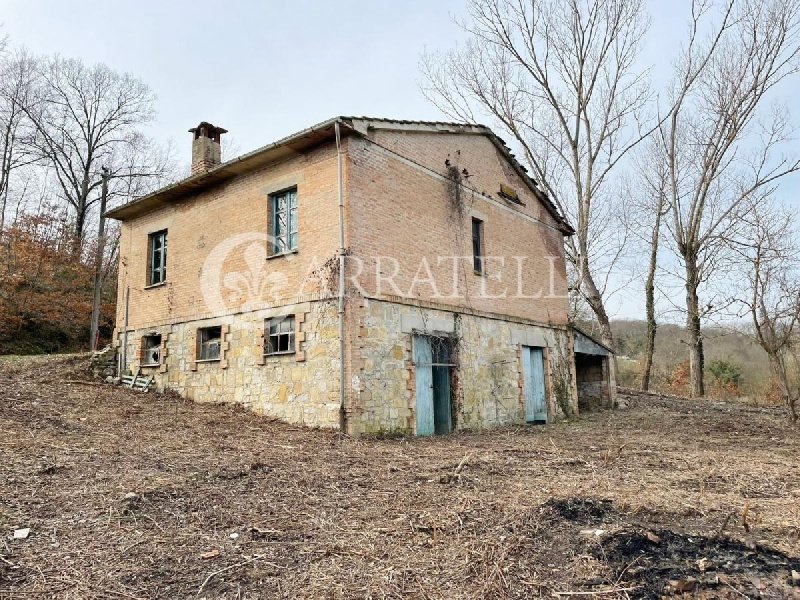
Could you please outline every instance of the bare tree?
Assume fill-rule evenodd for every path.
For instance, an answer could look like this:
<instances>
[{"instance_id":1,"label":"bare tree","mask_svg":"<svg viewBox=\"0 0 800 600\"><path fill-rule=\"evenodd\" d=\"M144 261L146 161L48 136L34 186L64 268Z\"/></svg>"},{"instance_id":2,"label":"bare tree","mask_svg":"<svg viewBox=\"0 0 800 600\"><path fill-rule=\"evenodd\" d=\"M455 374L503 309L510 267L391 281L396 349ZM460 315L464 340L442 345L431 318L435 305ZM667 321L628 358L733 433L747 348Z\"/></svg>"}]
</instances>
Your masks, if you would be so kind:
<instances>
[{"instance_id":1,"label":"bare tree","mask_svg":"<svg viewBox=\"0 0 800 600\"><path fill-rule=\"evenodd\" d=\"M650 98L646 71L636 69L637 52L648 25L640 0L470 0L470 21L462 25L471 37L465 48L423 58L422 67L426 83L422 90L433 103L453 119L475 122L477 113L488 113L521 149L536 181L574 224L577 234L567 242L568 257L575 270L580 294L592 310L600 326L603 341L611 346L613 338L603 296L603 272L597 265L600 255L606 255L606 270L622 248L615 228L606 225L614 213L614 195L607 186L617 164L644 137L636 120Z\"/></svg>"},{"instance_id":2,"label":"bare tree","mask_svg":"<svg viewBox=\"0 0 800 600\"><path fill-rule=\"evenodd\" d=\"M650 387L658 324L656 314L656 279L659 267L659 252L661 248L662 223L670 208L667 199L669 173L660 144L656 137L652 137L642 145L637 153L635 174L626 189L628 200L626 215L624 220L627 230L638 247L643 248L647 255L646 273L644 286L646 331L644 361L641 382L641 390L648 391ZM637 257L637 266L641 265Z\"/></svg>"},{"instance_id":3,"label":"bare tree","mask_svg":"<svg viewBox=\"0 0 800 600\"><path fill-rule=\"evenodd\" d=\"M139 129L154 116L154 95L144 83L128 74L120 74L101 64L88 67L79 61L56 56L39 62L35 92L24 109L36 128L36 146L41 158L52 168L60 194L73 210L76 247L80 248L84 238L90 209L98 201L102 167L109 168L112 181L120 177L149 179L162 177L163 165L153 160L149 150L150 142Z\"/></svg>"},{"instance_id":4,"label":"bare tree","mask_svg":"<svg viewBox=\"0 0 800 600\"><path fill-rule=\"evenodd\" d=\"M711 0L696 0L693 4L688 44L677 64L669 111L660 126L659 135L669 172L668 201L670 208L669 229L675 250L682 264L692 395L704 396L704 359L701 323L707 313L715 309L713 302L701 302L699 289L718 273L744 216L767 188L780 178L798 169L800 163L775 154L790 134L786 113L778 108L767 114L761 110L774 86L798 69L798 0L728 0L705 42L699 38L713 12Z\"/></svg>"},{"instance_id":5,"label":"bare tree","mask_svg":"<svg viewBox=\"0 0 800 600\"><path fill-rule=\"evenodd\" d=\"M782 397L788 418L795 423L798 419L798 398L800 391L796 382L791 381L787 360L800 332L800 261L798 257L800 250L792 225L791 214L780 214L766 206L764 210L757 210L748 216L746 232L736 244L737 252L744 268L744 279L748 284L740 301L751 319L753 337L768 356L771 370Z\"/></svg>"},{"instance_id":6,"label":"bare tree","mask_svg":"<svg viewBox=\"0 0 800 600\"><path fill-rule=\"evenodd\" d=\"M3 48L0 52L0 236L5 226L12 175L18 169L34 162L36 157L31 148L31 127L23 108L28 98L33 68L33 60L24 52L6 55Z\"/></svg>"}]
</instances>

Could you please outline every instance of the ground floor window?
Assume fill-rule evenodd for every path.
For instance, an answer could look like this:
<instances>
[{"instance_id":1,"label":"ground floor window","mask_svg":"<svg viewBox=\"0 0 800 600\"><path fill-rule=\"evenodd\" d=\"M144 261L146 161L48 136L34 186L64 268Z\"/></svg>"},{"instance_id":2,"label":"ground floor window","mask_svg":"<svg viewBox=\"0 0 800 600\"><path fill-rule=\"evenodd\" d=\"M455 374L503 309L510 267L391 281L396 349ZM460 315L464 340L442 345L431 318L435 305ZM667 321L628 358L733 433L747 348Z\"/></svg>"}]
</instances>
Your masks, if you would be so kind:
<instances>
[{"instance_id":1,"label":"ground floor window","mask_svg":"<svg viewBox=\"0 0 800 600\"><path fill-rule=\"evenodd\" d=\"M197 360L202 361L213 361L220 360L221 334L221 326L215 326L198 329L197 338Z\"/></svg>"},{"instance_id":2,"label":"ground floor window","mask_svg":"<svg viewBox=\"0 0 800 600\"><path fill-rule=\"evenodd\" d=\"M265 344L264 355L289 354L295 352L295 317L292 315L277 317L265 320Z\"/></svg>"},{"instance_id":3,"label":"ground floor window","mask_svg":"<svg viewBox=\"0 0 800 600\"><path fill-rule=\"evenodd\" d=\"M160 364L161 344L162 338L160 334L152 334L143 336L142 341L142 366L157 366Z\"/></svg>"}]
</instances>

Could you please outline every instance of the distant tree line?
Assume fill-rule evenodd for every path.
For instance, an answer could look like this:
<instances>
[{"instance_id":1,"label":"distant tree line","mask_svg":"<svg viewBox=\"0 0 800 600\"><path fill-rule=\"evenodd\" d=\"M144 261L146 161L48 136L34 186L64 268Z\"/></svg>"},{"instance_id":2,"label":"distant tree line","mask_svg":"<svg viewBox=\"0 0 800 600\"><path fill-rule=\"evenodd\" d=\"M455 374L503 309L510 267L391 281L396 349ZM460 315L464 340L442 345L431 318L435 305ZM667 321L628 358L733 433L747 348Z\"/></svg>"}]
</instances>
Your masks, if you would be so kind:
<instances>
[{"instance_id":1,"label":"distant tree line","mask_svg":"<svg viewBox=\"0 0 800 600\"><path fill-rule=\"evenodd\" d=\"M95 235L103 169L109 170L108 206L123 202L161 186L174 172L169 149L148 138L145 127L154 117L155 96L146 84L130 74L119 73L102 64L87 65L81 61L58 56L36 56L3 40L0 44L0 352L21 351L31 352L71 350L87 346L97 240ZM118 231L112 226L108 231L101 264L103 292L101 333L109 336L115 302Z\"/></svg>"},{"instance_id":2,"label":"distant tree line","mask_svg":"<svg viewBox=\"0 0 800 600\"><path fill-rule=\"evenodd\" d=\"M514 142L537 183L570 219L577 232L567 243L576 318L586 307L606 344L615 345L607 304L608 296L629 276L643 278L647 331L641 387L649 389L657 331L659 299L683 315L689 386L692 396L705 395L704 322L724 316L749 319L748 333L764 349L790 418L797 421L798 376L796 347L799 309L796 218L775 199L780 180L800 169L797 157L785 154L793 132L787 108L776 101L775 89L800 70L800 0L687 0L686 30L675 39L676 54L666 90L653 90L648 67L639 60L649 26L644 0L470 0L468 16L460 23L467 34L466 43L450 51L423 56L424 94L450 117L467 122L487 117Z\"/></svg>"}]
</instances>

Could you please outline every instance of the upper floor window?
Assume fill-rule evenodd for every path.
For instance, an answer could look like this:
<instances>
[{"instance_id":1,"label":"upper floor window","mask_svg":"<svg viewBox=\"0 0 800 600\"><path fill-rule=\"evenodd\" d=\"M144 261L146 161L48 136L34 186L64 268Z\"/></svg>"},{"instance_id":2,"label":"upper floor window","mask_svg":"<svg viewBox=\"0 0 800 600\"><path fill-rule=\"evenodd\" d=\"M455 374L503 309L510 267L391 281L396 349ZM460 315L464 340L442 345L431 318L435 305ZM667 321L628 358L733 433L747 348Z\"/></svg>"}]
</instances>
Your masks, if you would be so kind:
<instances>
[{"instance_id":1,"label":"upper floor window","mask_svg":"<svg viewBox=\"0 0 800 600\"><path fill-rule=\"evenodd\" d=\"M167 236L167 230L162 230L149 235L148 252L149 256L148 261L148 285L154 285L162 283L166 281Z\"/></svg>"},{"instance_id":2,"label":"upper floor window","mask_svg":"<svg viewBox=\"0 0 800 600\"><path fill-rule=\"evenodd\" d=\"M297 211L297 190L294 188L280 193L271 195L269 199L270 203L270 223L271 249L273 255L297 250L297 232L298 228Z\"/></svg>"},{"instance_id":3,"label":"upper floor window","mask_svg":"<svg viewBox=\"0 0 800 600\"><path fill-rule=\"evenodd\" d=\"M484 274L484 256L483 233L483 221L473 217L472 220L472 234L473 260L474 272L477 274Z\"/></svg>"}]
</instances>

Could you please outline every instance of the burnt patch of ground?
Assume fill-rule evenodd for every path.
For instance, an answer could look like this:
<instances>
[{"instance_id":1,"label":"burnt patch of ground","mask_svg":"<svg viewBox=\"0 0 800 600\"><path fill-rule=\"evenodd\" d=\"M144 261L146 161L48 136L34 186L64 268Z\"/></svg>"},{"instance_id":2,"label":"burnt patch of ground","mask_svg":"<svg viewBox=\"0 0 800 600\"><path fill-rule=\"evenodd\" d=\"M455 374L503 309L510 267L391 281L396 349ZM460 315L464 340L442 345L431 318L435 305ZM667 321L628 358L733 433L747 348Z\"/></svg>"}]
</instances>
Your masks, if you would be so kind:
<instances>
[{"instance_id":1,"label":"burnt patch of ground","mask_svg":"<svg viewBox=\"0 0 800 600\"><path fill-rule=\"evenodd\" d=\"M621 531L606 539L595 551L595 556L613 567L618 579L628 581L636 587L635 597L658 597L664 593L685 591L708 597L756 597L787 598L798 592L791 584L792 570L800 571L800 561L774 549L729 539L679 533L667 530L655 531Z\"/></svg>"},{"instance_id":2,"label":"burnt patch of ground","mask_svg":"<svg viewBox=\"0 0 800 600\"><path fill-rule=\"evenodd\" d=\"M550 512L562 519L578 524L597 524L602 522L612 509L612 501L606 499L600 500L584 498L555 498L549 500L541 507L544 512Z\"/></svg>"},{"instance_id":3,"label":"burnt patch of ground","mask_svg":"<svg viewBox=\"0 0 800 600\"><path fill-rule=\"evenodd\" d=\"M228 405L193 405L178 398L114 388L88 379L85 357L0 360L0 597L85 599L262 598L320 598L457 599L557 597L652 598L662 595L669 580L698 579L688 597L793 597L784 577L800 555L800 438L778 413L735 405L663 399L652 405L637 399L629 410L595 413L573 422L540 427L511 427L425 439L358 439L283 424ZM31 528L27 539L12 538L18 528Z\"/></svg>"}]
</instances>

